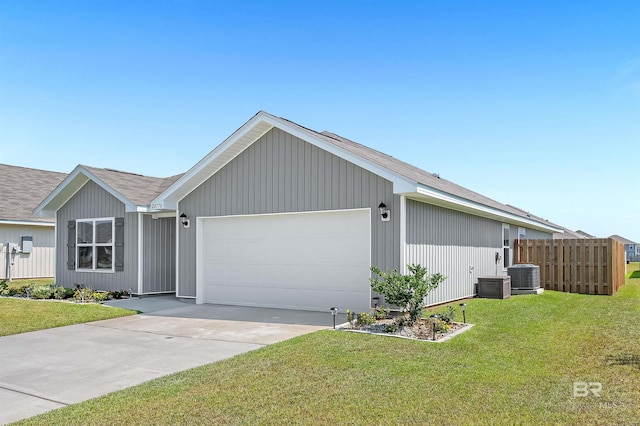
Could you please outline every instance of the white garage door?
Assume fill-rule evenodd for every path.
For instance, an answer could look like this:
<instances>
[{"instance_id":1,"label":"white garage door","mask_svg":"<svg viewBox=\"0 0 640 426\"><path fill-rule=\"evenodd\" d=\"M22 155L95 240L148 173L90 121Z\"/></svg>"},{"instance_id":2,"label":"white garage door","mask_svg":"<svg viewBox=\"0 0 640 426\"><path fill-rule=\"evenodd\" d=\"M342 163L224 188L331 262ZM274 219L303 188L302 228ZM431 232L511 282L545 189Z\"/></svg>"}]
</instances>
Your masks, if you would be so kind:
<instances>
[{"instance_id":1,"label":"white garage door","mask_svg":"<svg viewBox=\"0 0 640 426\"><path fill-rule=\"evenodd\" d=\"M200 219L198 249L199 254L198 302L326 311L333 306L346 310L368 311L370 306L370 214L369 208L356 210L224 217Z\"/></svg>"}]
</instances>

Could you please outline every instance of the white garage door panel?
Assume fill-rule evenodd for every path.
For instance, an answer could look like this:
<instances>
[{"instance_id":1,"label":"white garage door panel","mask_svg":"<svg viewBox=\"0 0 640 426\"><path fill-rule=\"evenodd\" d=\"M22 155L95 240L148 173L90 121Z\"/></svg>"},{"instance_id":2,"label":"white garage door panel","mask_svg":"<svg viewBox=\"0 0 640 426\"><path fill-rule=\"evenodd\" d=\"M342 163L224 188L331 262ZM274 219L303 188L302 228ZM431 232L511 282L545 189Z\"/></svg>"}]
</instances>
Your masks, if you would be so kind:
<instances>
[{"instance_id":1,"label":"white garage door panel","mask_svg":"<svg viewBox=\"0 0 640 426\"><path fill-rule=\"evenodd\" d=\"M201 228L202 236L200 289L205 303L214 303L277 307L326 311L331 306L338 306L343 309L368 310L370 303L369 269L370 265L370 210L341 211L228 217L203 219Z\"/></svg>"}]
</instances>

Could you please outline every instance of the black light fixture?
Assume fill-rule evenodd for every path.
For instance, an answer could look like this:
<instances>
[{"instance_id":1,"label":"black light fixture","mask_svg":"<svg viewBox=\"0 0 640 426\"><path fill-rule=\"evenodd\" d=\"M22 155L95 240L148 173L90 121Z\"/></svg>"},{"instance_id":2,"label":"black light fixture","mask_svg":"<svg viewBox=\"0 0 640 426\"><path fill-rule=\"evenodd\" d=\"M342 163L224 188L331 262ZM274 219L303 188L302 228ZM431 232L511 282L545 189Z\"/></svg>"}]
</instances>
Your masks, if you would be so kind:
<instances>
[{"instance_id":1,"label":"black light fixture","mask_svg":"<svg viewBox=\"0 0 640 426\"><path fill-rule=\"evenodd\" d=\"M336 317L339 310L339 308L337 307L331 307L330 310L332 314L333 318L333 329L337 328L336 327Z\"/></svg>"},{"instance_id":2,"label":"black light fixture","mask_svg":"<svg viewBox=\"0 0 640 426\"><path fill-rule=\"evenodd\" d=\"M180 217L182 225L186 228L189 228L190 224L188 217L185 213L183 213L178 217Z\"/></svg>"},{"instance_id":3,"label":"black light fixture","mask_svg":"<svg viewBox=\"0 0 640 426\"><path fill-rule=\"evenodd\" d=\"M460 303L459 305L463 314L463 323L467 324L466 323L466 308L467 304L465 303Z\"/></svg>"},{"instance_id":4,"label":"black light fixture","mask_svg":"<svg viewBox=\"0 0 640 426\"><path fill-rule=\"evenodd\" d=\"M382 221L389 221L390 219L390 210L389 210L384 202L381 202L378 206Z\"/></svg>"}]
</instances>

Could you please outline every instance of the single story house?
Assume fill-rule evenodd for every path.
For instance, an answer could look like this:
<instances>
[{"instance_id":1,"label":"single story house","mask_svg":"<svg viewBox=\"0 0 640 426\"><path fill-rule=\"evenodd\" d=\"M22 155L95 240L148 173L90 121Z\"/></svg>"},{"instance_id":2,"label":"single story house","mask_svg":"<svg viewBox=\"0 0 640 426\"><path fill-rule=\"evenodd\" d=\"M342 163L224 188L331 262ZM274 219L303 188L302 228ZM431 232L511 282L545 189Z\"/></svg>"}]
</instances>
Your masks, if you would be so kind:
<instances>
[{"instance_id":1,"label":"single story house","mask_svg":"<svg viewBox=\"0 0 640 426\"><path fill-rule=\"evenodd\" d=\"M625 250L626 262L633 262L640 261L640 245L637 243L624 237L617 235L612 235L610 238L616 239L624 244Z\"/></svg>"},{"instance_id":2,"label":"single story house","mask_svg":"<svg viewBox=\"0 0 640 426\"><path fill-rule=\"evenodd\" d=\"M2 184L0 191L0 280L53 277L55 260L55 221L50 218L34 218L32 212L39 202L53 190L64 178L67 174L43 170L0 164L0 180Z\"/></svg>"},{"instance_id":3,"label":"single story house","mask_svg":"<svg viewBox=\"0 0 640 426\"><path fill-rule=\"evenodd\" d=\"M58 255L56 277L59 283L79 283L104 290L133 289L133 293L175 292L178 298L194 298L195 302L326 311L331 306L360 311L384 302L369 288L370 266L405 271L407 264L418 263L449 278L427 298L431 305L475 295L478 276L504 275L513 261L513 240L525 238L549 238L561 228L545 220L493 200L375 150L329 132L317 132L261 110L183 175L160 179L79 165L34 211L35 215L56 218Z\"/></svg>"}]
</instances>

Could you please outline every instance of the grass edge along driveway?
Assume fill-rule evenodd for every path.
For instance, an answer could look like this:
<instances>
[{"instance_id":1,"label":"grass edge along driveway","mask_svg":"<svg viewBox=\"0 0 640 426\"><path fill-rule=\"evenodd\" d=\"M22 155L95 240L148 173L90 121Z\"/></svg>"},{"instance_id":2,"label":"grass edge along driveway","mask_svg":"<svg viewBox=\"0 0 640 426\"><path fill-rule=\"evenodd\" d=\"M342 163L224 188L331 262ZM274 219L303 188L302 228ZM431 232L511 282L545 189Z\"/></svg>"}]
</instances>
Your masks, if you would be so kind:
<instances>
[{"instance_id":1,"label":"grass edge along driveway","mask_svg":"<svg viewBox=\"0 0 640 426\"><path fill-rule=\"evenodd\" d=\"M640 304L640 279L628 278L628 284L615 296L589 296L548 291L541 295L516 296L506 300L475 299L468 301L467 318L476 327L449 341L438 344L328 330L303 336L229 359L148 382L142 385L32 418L19 423L29 425L76 424L416 424L628 424L636 422L640 403ZM602 385L601 395L574 396L574 382L596 382Z\"/></svg>"},{"instance_id":2,"label":"grass edge along driveway","mask_svg":"<svg viewBox=\"0 0 640 426\"><path fill-rule=\"evenodd\" d=\"M4 336L64 326L89 322L113 318L136 314L137 312L124 309L105 306L98 304L81 304L48 300L34 300L0 297L0 336Z\"/></svg>"}]
</instances>

